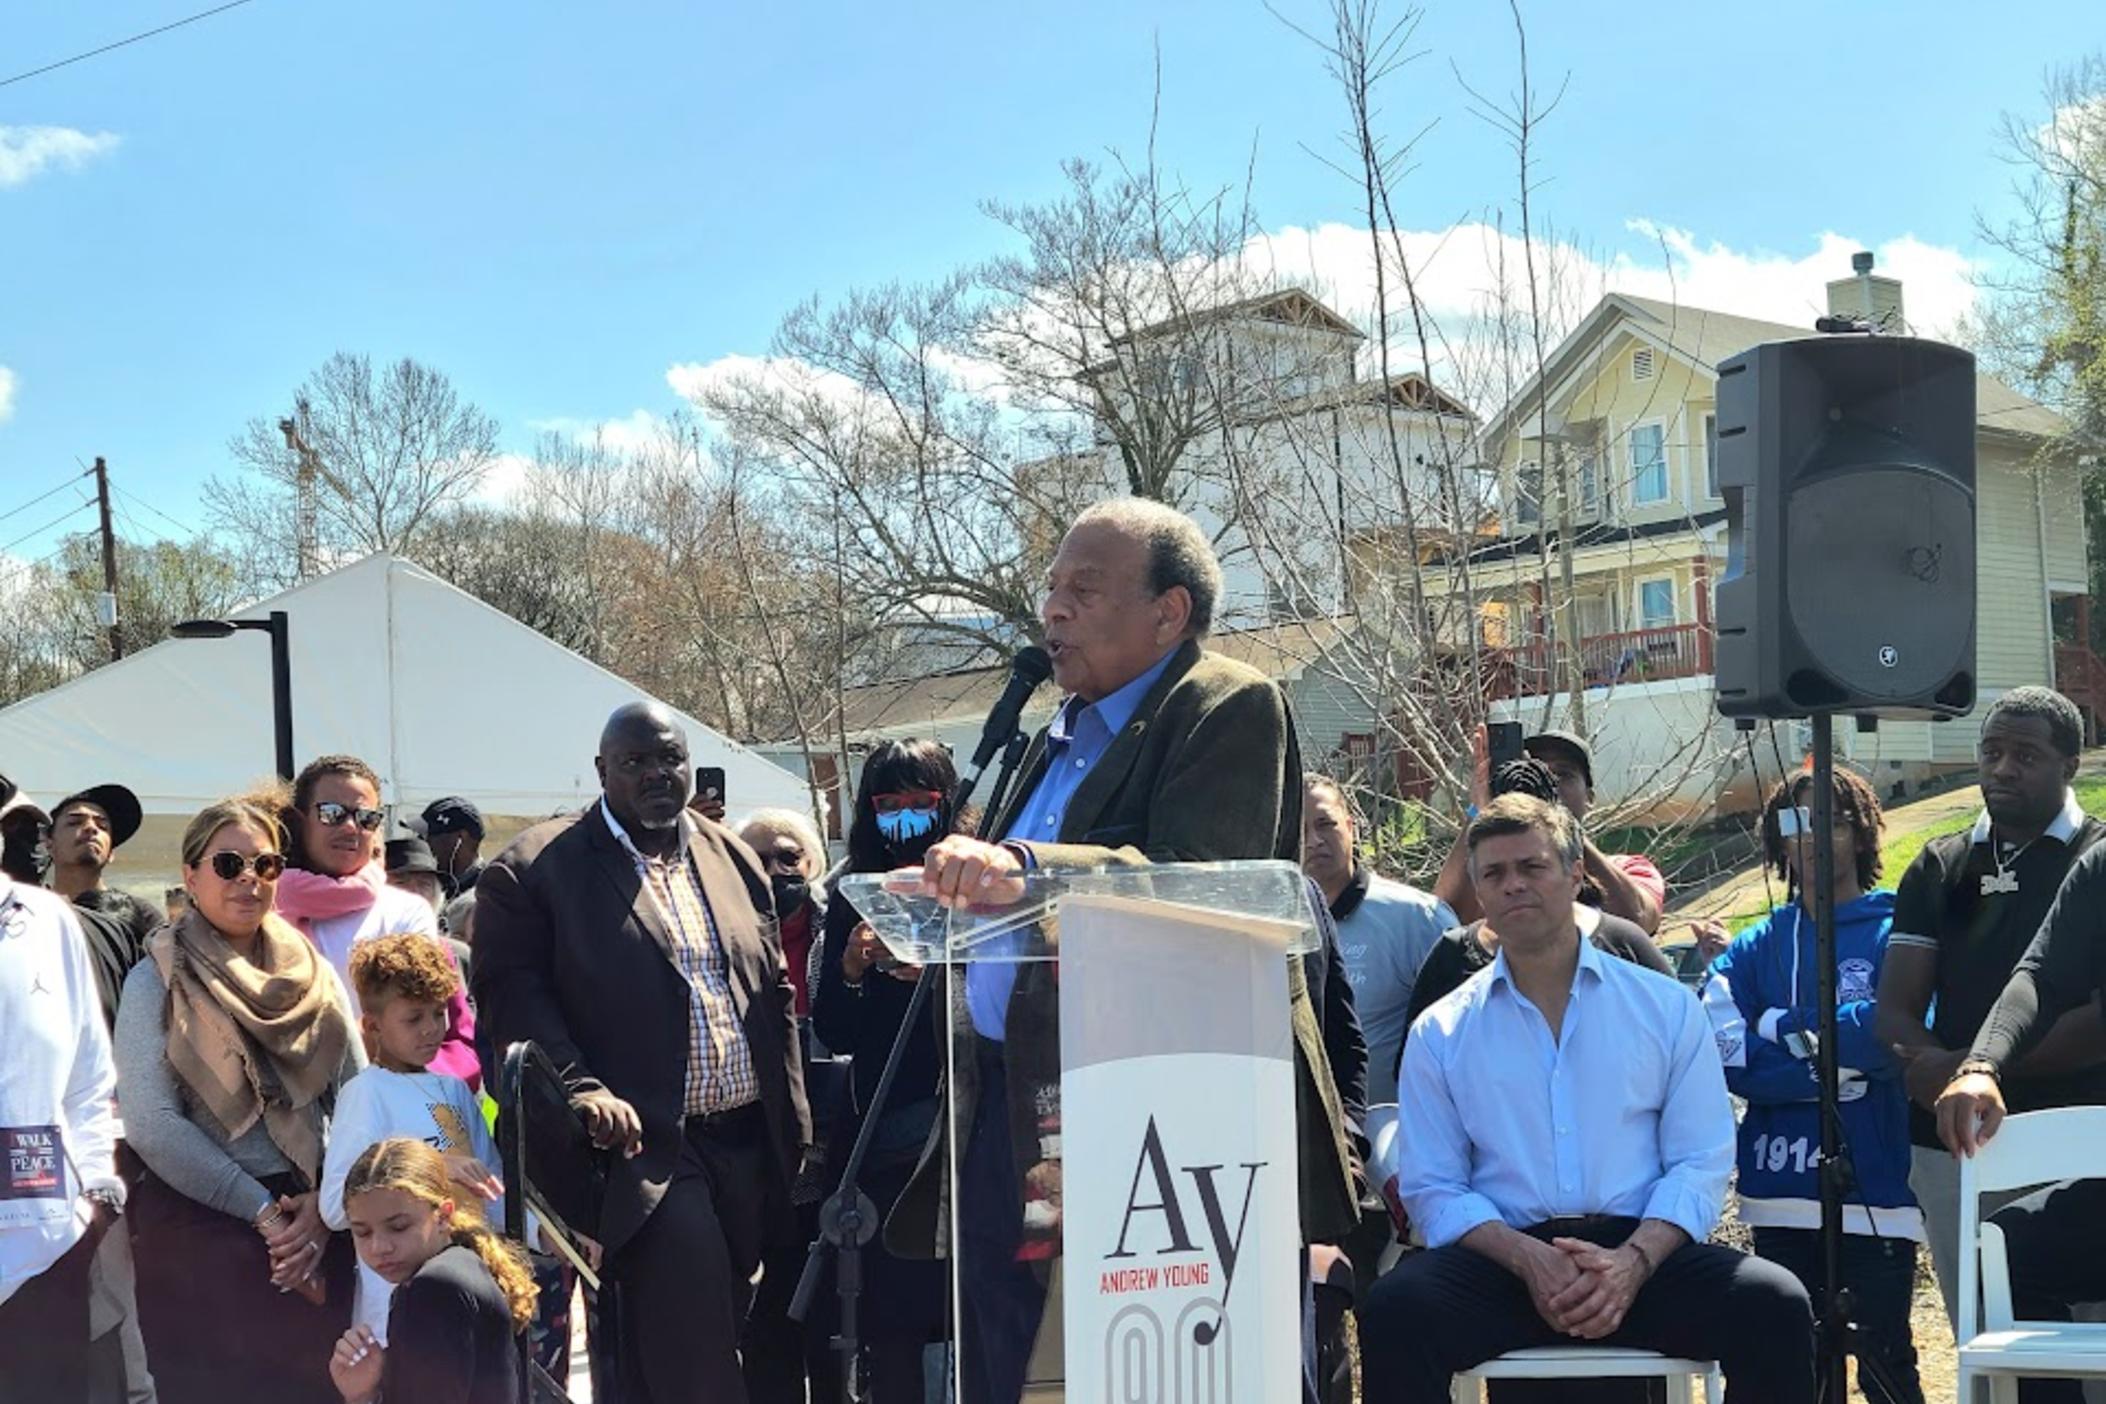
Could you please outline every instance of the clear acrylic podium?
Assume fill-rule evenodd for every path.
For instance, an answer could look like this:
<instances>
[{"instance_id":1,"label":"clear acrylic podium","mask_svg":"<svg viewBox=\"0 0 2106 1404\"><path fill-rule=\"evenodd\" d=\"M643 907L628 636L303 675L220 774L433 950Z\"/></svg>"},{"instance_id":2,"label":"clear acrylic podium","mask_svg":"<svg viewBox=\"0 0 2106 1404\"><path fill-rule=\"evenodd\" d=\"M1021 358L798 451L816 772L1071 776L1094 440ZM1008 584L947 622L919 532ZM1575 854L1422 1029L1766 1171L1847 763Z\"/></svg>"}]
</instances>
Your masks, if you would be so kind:
<instances>
[{"instance_id":1,"label":"clear acrylic podium","mask_svg":"<svg viewBox=\"0 0 2106 1404\"><path fill-rule=\"evenodd\" d=\"M1287 862L1246 862L1029 873L1018 901L954 913L902 890L899 878L850 876L841 889L901 963L921 966L948 1011L942 1252L947 1259L956 1332L954 1398L961 1404L1267 1404L1300 1396L1299 1234L1294 1048L1288 1004L1288 962L1316 948L1303 875Z\"/></svg>"}]
</instances>

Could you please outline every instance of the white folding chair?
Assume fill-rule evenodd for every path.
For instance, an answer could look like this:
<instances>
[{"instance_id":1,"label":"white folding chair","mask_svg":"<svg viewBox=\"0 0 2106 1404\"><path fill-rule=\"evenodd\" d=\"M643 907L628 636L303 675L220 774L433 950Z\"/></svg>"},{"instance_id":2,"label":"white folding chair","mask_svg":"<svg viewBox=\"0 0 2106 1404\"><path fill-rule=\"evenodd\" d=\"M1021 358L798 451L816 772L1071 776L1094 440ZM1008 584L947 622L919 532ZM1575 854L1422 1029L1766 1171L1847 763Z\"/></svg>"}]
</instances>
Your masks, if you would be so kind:
<instances>
[{"instance_id":1,"label":"white folding chair","mask_svg":"<svg viewBox=\"0 0 2106 1404\"><path fill-rule=\"evenodd\" d=\"M2013 1312L2006 1241L2002 1229L1979 1218L1981 1195L2030 1188L2078 1178L2106 1178L2106 1107L2072 1107L2009 1116L1986 1146L1961 1162L1959 1209L1958 1396L1962 1404L1972 1404L1975 1380L1987 1380L1995 1404L2015 1404L2018 1377L2106 1378L2106 1324L2016 1321Z\"/></svg>"},{"instance_id":2,"label":"white folding chair","mask_svg":"<svg viewBox=\"0 0 2106 1404\"><path fill-rule=\"evenodd\" d=\"M1719 1404L1724 1395L1717 1364L1667 1357L1648 1350L1576 1344L1514 1350L1456 1375L1450 1392L1453 1404L1475 1404L1480 1396L1480 1381L1490 1379L1552 1379L1665 1378L1669 1404L1692 1404L1691 1380L1704 1378L1708 1404Z\"/></svg>"}]
</instances>

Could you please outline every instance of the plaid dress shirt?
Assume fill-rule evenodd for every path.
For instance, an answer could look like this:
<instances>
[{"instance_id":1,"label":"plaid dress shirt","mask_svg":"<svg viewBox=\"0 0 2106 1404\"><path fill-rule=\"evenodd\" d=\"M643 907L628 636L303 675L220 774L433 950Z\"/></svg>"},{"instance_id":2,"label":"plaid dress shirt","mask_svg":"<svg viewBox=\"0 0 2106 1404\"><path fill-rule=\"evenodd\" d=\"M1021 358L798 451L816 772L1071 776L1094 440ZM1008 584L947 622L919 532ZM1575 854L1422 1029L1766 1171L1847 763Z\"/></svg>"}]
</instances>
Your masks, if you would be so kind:
<instances>
[{"instance_id":1,"label":"plaid dress shirt","mask_svg":"<svg viewBox=\"0 0 2106 1404\"><path fill-rule=\"evenodd\" d=\"M689 1054L686 1070L683 1115L720 1113L758 1101L760 1093L753 1058L731 994L727 957L689 848L691 832L683 815L679 851L669 860L642 853L602 801L602 814L611 831L635 863L647 898L655 903L672 938L674 959L689 987Z\"/></svg>"}]
</instances>

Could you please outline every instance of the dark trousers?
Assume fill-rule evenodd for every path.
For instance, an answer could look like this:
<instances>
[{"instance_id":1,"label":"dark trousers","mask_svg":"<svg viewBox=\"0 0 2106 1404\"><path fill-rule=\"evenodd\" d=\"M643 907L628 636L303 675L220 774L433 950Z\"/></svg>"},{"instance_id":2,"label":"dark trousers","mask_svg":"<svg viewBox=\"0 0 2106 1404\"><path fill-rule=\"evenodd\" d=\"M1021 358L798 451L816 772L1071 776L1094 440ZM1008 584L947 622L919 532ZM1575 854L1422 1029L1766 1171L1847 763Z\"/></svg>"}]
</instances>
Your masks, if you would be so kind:
<instances>
[{"instance_id":1,"label":"dark trousers","mask_svg":"<svg viewBox=\"0 0 2106 1404\"><path fill-rule=\"evenodd\" d=\"M350 1322L356 1263L349 1233L330 1234L320 1270L327 1291L322 1305L271 1285L268 1248L248 1222L194 1201L147 1172L134 1184L123 1221L132 1234L141 1329L160 1404L223 1404L229 1400L269 1400L276 1404L341 1404L328 1372L330 1355ZM275 1196L300 1192L295 1176L265 1176L263 1186Z\"/></svg>"},{"instance_id":2,"label":"dark trousers","mask_svg":"<svg viewBox=\"0 0 2106 1404\"><path fill-rule=\"evenodd\" d=\"M2070 1181L2021 1197L1989 1217L2006 1234L2014 1314L2019 1320L2069 1321L2072 1303L2106 1300L2106 1180ZM2083 1396L2078 1382L2066 1379L2026 1379L2019 1382L2018 1395L2025 1404L2079 1404Z\"/></svg>"},{"instance_id":3,"label":"dark trousers","mask_svg":"<svg viewBox=\"0 0 2106 1404\"><path fill-rule=\"evenodd\" d=\"M1637 1295L1621 1326L1598 1344L1653 1350L1669 1356L1720 1362L1733 1404L1811 1404L1815 1397L1812 1312L1806 1290L1787 1270L1758 1258L1710 1245L1686 1244L1663 1262ZM1469 1248L1453 1245L1409 1256L1373 1288L1360 1316L1364 1399L1382 1404L1446 1404L1454 1374L1516 1349L1574 1343L1540 1318L1521 1279ZM1542 1226L1532 1232L1618 1245L1636 1227L1633 1219L1601 1219Z\"/></svg>"},{"instance_id":4,"label":"dark trousers","mask_svg":"<svg viewBox=\"0 0 2106 1404\"><path fill-rule=\"evenodd\" d=\"M1022 1236L1022 1190L1014 1159L1008 1123L1008 1100L1001 1044L981 1040L977 1060L980 1082L974 1117L960 1165L959 1241L960 1307L959 1367L961 1404L1018 1404L1044 1309L1046 1290L1032 1266L1015 1258Z\"/></svg>"},{"instance_id":5,"label":"dark trousers","mask_svg":"<svg viewBox=\"0 0 2106 1404\"><path fill-rule=\"evenodd\" d=\"M609 1258L608 1275L619 1287L621 1404L744 1404L748 1397L738 1358L739 1331L748 1306L750 1277L774 1239L767 1230L786 1214L787 1187L768 1148L765 1113L757 1103L722 1115L686 1119L679 1161L659 1203L633 1237Z\"/></svg>"},{"instance_id":6,"label":"dark trousers","mask_svg":"<svg viewBox=\"0 0 2106 1404\"><path fill-rule=\"evenodd\" d=\"M98 1235L88 1232L46 1270L25 1283L0 1307L0 1404L85 1404L89 1385L89 1274Z\"/></svg>"},{"instance_id":7,"label":"dark trousers","mask_svg":"<svg viewBox=\"0 0 2106 1404\"><path fill-rule=\"evenodd\" d=\"M1924 1404L1911 1325L1917 1255L1914 1241L1845 1233L1842 1240L1842 1278L1852 1297L1859 1359L1875 1358L1892 1388L1884 1387L1860 1364L1858 1375L1859 1392L1873 1404ZM1811 1229L1757 1227L1752 1230L1755 1253L1790 1270L1808 1290L1818 1316L1827 1294L1820 1233Z\"/></svg>"},{"instance_id":8,"label":"dark trousers","mask_svg":"<svg viewBox=\"0 0 2106 1404\"><path fill-rule=\"evenodd\" d=\"M798 1206L796 1238L768 1251L763 1259L763 1274L742 1332L742 1367L751 1404L807 1404L807 1380L811 1404L830 1404L842 1397L839 1357L830 1347L826 1332L814 1325L832 1314L815 1310L812 1325L791 1320L788 1312L817 1230L818 1203Z\"/></svg>"}]
</instances>

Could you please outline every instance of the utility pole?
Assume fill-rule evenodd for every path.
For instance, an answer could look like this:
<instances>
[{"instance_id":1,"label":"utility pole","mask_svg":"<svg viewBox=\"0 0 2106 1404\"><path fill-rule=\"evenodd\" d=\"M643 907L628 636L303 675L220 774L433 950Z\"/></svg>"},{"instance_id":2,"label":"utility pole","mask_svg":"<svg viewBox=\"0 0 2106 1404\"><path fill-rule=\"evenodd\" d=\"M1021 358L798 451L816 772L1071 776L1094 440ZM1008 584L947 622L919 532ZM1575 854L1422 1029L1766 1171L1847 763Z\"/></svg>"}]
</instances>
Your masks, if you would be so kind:
<instances>
[{"instance_id":1,"label":"utility pole","mask_svg":"<svg viewBox=\"0 0 2106 1404\"><path fill-rule=\"evenodd\" d=\"M117 565L108 474L105 458L98 456L91 471L96 479L100 522L100 536L104 581L104 593L98 609L100 620L107 628L111 661L123 658L123 645L117 607Z\"/></svg>"}]
</instances>

